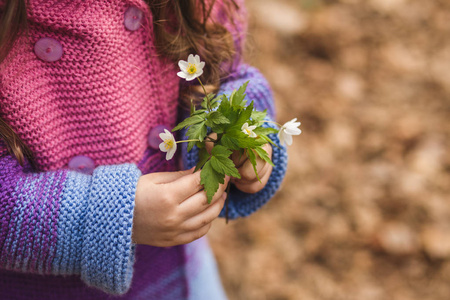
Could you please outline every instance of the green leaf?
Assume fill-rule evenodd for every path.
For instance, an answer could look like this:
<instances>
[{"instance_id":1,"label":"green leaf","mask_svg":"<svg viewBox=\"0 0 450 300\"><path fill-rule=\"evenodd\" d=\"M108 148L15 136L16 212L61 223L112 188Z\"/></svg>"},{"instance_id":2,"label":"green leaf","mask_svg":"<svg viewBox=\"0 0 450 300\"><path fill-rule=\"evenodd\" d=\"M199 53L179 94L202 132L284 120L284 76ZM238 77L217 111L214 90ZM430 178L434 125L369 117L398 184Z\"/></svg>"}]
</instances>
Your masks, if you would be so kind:
<instances>
[{"instance_id":1,"label":"green leaf","mask_svg":"<svg viewBox=\"0 0 450 300\"><path fill-rule=\"evenodd\" d=\"M205 121L200 122L202 123L195 124L190 126L186 134L189 138L190 139L199 139L201 142L206 137L207 131L207 126L205 125Z\"/></svg>"},{"instance_id":2,"label":"green leaf","mask_svg":"<svg viewBox=\"0 0 450 300\"><path fill-rule=\"evenodd\" d=\"M245 110L239 115L239 117L234 125L241 126L245 123L248 122L251 116L253 109L253 101L252 101L249 106L247 106Z\"/></svg>"},{"instance_id":3,"label":"green leaf","mask_svg":"<svg viewBox=\"0 0 450 300\"><path fill-rule=\"evenodd\" d=\"M246 81L242 86L241 85L237 91L233 91L232 95L230 97L230 102L231 102L233 106L244 106L246 102L247 101L244 101L246 95L245 92L249 81Z\"/></svg>"},{"instance_id":4,"label":"green leaf","mask_svg":"<svg viewBox=\"0 0 450 300\"><path fill-rule=\"evenodd\" d=\"M216 97L211 100L211 108L215 108L215 107L219 106L221 97L219 96L220 97ZM209 94L212 95L214 98L215 94L214 94Z\"/></svg>"},{"instance_id":5,"label":"green leaf","mask_svg":"<svg viewBox=\"0 0 450 300\"><path fill-rule=\"evenodd\" d=\"M192 116L196 110L195 105L193 103L193 99L191 99L190 111L190 115Z\"/></svg>"},{"instance_id":6,"label":"green leaf","mask_svg":"<svg viewBox=\"0 0 450 300\"><path fill-rule=\"evenodd\" d=\"M208 117L213 123L218 124L229 124L230 122L223 114L217 111L215 111L211 113L210 114Z\"/></svg>"},{"instance_id":7,"label":"green leaf","mask_svg":"<svg viewBox=\"0 0 450 300\"><path fill-rule=\"evenodd\" d=\"M247 156L249 159L252 165L256 176L258 180L258 181L262 182L261 181L257 172L256 163L256 156L252 150L251 149L247 149Z\"/></svg>"},{"instance_id":8,"label":"green leaf","mask_svg":"<svg viewBox=\"0 0 450 300\"><path fill-rule=\"evenodd\" d=\"M211 203L213 197L219 187L219 184L223 184L225 175L218 172L213 168L211 164L211 160L210 160L205 163L205 164L202 169L201 174L201 183L204 187L207 195L208 203Z\"/></svg>"},{"instance_id":9,"label":"green leaf","mask_svg":"<svg viewBox=\"0 0 450 300\"><path fill-rule=\"evenodd\" d=\"M192 114L191 112L191 117L195 115L202 115L206 116L206 110L204 109L198 109L200 110L195 110Z\"/></svg>"},{"instance_id":10,"label":"green leaf","mask_svg":"<svg viewBox=\"0 0 450 300\"><path fill-rule=\"evenodd\" d=\"M189 143L188 141L187 151L190 152L191 151L193 147L196 143L195 141L190 141Z\"/></svg>"},{"instance_id":11,"label":"green leaf","mask_svg":"<svg viewBox=\"0 0 450 300\"><path fill-rule=\"evenodd\" d=\"M267 143L264 139L258 138L254 138L250 137L239 130L234 129L229 130L222 136L221 143L226 147L233 150L237 150L240 148L254 148L263 145Z\"/></svg>"},{"instance_id":12,"label":"green leaf","mask_svg":"<svg viewBox=\"0 0 450 300\"><path fill-rule=\"evenodd\" d=\"M252 132L254 132L258 135L263 135L274 134L278 133L278 130L273 128L267 127L258 127Z\"/></svg>"},{"instance_id":13,"label":"green leaf","mask_svg":"<svg viewBox=\"0 0 450 300\"><path fill-rule=\"evenodd\" d=\"M254 121L259 122L263 121L264 119L267 115L267 109L265 109L265 110L261 112L256 110L252 111L251 115L251 119Z\"/></svg>"},{"instance_id":14,"label":"green leaf","mask_svg":"<svg viewBox=\"0 0 450 300\"><path fill-rule=\"evenodd\" d=\"M217 111L212 111L214 112L210 112L207 116L207 120L206 125L213 128L214 124L220 125L221 124L229 124L230 122L221 112Z\"/></svg>"},{"instance_id":15,"label":"green leaf","mask_svg":"<svg viewBox=\"0 0 450 300\"><path fill-rule=\"evenodd\" d=\"M220 141L220 143L224 146L229 149L235 150L239 150L240 148L238 139L229 134L225 133L222 137Z\"/></svg>"},{"instance_id":16,"label":"green leaf","mask_svg":"<svg viewBox=\"0 0 450 300\"><path fill-rule=\"evenodd\" d=\"M211 155L216 157L220 156L228 158L232 153L232 151L231 151L225 147L221 145L215 145L211 151Z\"/></svg>"},{"instance_id":17,"label":"green leaf","mask_svg":"<svg viewBox=\"0 0 450 300\"><path fill-rule=\"evenodd\" d=\"M207 162L210 157L209 153L207 152L206 148L202 148L199 153L199 162L198 162L194 171L195 172L202 168L206 162Z\"/></svg>"},{"instance_id":18,"label":"green leaf","mask_svg":"<svg viewBox=\"0 0 450 300\"><path fill-rule=\"evenodd\" d=\"M274 167L276 167L275 166L269 157L267 152L261 147L257 147L256 146L255 151L261 159L262 159Z\"/></svg>"},{"instance_id":19,"label":"green leaf","mask_svg":"<svg viewBox=\"0 0 450 300\"><path fill-rule=\"evenodd\" d=\"M277 147L277 148L281 149L278 145L273 142L270 138L263 134L260 134L259 137L263 139L269 143L273 146Z\"/></svg>"},{"instance_id":20,"label":"green leaf","mask_svg":"<svg viewBox=\"0 0 450 300\"><path fill-rule=\"evenodd\" d=\"M172 131L173 132L183 128L189 126L200 123L200 122L205 121L206 113L203 114L195 115L187 118L177 125Z\"/></svg>"},{"instance_id":21,"label":"green leaf","mask_svg":"<svg viewBox=\"0 0 450 300\"><path fill-rule=\"evenodd\" d=\"M209 93L211 94L207 94L203 99L201 105L203 108L209 110L208 103L208 99L210 103L211 108L212 106L212 101L214 101L214 99L213 99L215 95L216 94Z\"/></svg>"},{"instance_id":22,"label":"green leaf","mask_svg":"<svg viewBox=\"0 0 450 300\"><path fill-rule=\"evenodd\" d=\"M219 173L228 175L237 178L241 178L241 177L232 160L227 157L221 156L212 156L210 162L211 160L211 165L215 171L219 172Z\"/></svg>"},{"instance_id":23,"label":"green leaf","mask_svg":"<svg viewBox=\"0 0 450 300\"><path fill-rule=\"evenodd\" d=\"M221 101L219 106L218 111L221 111L223 113L227 112L231 107L230 103L226 95L224 94L222 95L221 96Z\"/></svg>"}]
</instances>

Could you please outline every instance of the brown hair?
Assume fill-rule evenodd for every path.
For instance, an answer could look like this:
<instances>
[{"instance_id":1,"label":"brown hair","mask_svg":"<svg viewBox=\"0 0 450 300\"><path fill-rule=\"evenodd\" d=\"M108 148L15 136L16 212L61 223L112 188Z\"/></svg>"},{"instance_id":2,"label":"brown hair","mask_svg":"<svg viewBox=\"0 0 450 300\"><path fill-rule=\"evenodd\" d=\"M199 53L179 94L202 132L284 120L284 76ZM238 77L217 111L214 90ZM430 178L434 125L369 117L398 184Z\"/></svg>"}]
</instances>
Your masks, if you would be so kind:
<instances>
[{"instance_id":1,"label":"brown hair","mask_svg":"<svg viewBox=\"0 0 450 300\"><path fill-rule=\"evenodd\" d=\"M237 49L230 32L221 24L211 21L211 13L216 0L162 0L158 1L146 0L153 14L154 31L156 40L155 44L160 53L175 62L181 59L186 59L189 53L199 54L202 60L206 62L203 78L206 78L205 84L209 92L215 92L219 86L219 80L226 75L236 55L242 49ZM26 8L28 0L7 0L0 19L0 64L4 61L19 36L27 33L27 12ZM26 157L30 164L34 168L34 161L32 151L0 116L0 137L5 143L10 154L16 157L22 167ZM202 95L198 86L188 86L180 91L182 103L191 98L197 98ZM222 2L227 19L231 22L231 16L235 10L239 9L238 5L232 0Z\"/></svg>"}]
</instances>

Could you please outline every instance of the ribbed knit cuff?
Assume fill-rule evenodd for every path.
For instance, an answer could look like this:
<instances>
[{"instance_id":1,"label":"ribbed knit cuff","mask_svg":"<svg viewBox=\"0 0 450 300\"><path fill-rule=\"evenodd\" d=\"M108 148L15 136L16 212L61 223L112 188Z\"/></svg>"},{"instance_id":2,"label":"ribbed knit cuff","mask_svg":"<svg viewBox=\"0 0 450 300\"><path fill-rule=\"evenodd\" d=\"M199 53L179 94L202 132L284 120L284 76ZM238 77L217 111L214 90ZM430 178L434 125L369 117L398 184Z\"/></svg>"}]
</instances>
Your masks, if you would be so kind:
<instances>
[{"instance_id":1,"label":"ribbed knit cuff","mask_svg":"<svg viewBox=\"0 0 450 300\"><path fill-rule=\"evenodd\" d=\"M133 270L135 247L131 240L135 191L141 171L133 164L118 165L100 166L95 169L92 176L82 174L75 172L69 172L62 198L58 226L58 241L53 271L56 274L81 274L81 278L87 285L95 287L112 294L124 294L130 286Z\"/></svg>"}]
</instances>

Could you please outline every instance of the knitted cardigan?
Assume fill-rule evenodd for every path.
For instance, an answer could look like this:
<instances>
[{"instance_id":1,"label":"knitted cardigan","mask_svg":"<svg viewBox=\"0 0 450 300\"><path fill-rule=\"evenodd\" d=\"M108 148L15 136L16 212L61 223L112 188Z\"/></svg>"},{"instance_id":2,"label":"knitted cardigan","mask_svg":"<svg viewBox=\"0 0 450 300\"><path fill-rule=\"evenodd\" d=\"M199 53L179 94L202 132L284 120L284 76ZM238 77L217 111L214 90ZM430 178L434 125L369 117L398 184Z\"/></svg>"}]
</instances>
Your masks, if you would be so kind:
<instances>
[{"instance_id":1,"label":"knitted cardigan","mask_svg":"<svg viewBox=\"0 0 450 300\"><path fill-rule=\"evenodd\" d=\"M178 117L177 108L180 81L175 65L157 53L153 43L152 14L143 0L31 0L28 7L29 39L20 38L0 69L0 115L34 152L38 172L32 172L28 165L21 167L0 141L0 299L106 299L118 295L115 299L225 299L210 248L204 238L186 245L162 248L133 244L131 240L135 192L138 179L144 173L178 170L174 160L167 162L163 153L148 146L147 136L152 128L161 124L173 129ZM248 216L270 199L279 187L284 176L287 162L286 148L273 148L274 169L266 186L259 193L247 194L233 188L230 194L229 218ZM240 63L233 75L222 82L220 93L228 93L250 79L246 98L253 100L258 109L268 109L270 118L275 118L272 94L265 79L256 69ZM32 46L46 36L59 41L64 51L57 61L46 61L37 57ZM78 155L89 156L95 163L93 174L85 174L68 168L69 160ZM143 12L142 25L136 30L128 30L124 25L124 13L133 6ZM181 158L184 169L193 166L197 160L197 148L188 153L182 146ZM241 43L246 24L239 24L233 33L236 43ZM213 15L220 19L220 8ZM277 136L271 138L279 145ZM4 1L0 0L0 14Z\"/></svg>"}]
</instances>

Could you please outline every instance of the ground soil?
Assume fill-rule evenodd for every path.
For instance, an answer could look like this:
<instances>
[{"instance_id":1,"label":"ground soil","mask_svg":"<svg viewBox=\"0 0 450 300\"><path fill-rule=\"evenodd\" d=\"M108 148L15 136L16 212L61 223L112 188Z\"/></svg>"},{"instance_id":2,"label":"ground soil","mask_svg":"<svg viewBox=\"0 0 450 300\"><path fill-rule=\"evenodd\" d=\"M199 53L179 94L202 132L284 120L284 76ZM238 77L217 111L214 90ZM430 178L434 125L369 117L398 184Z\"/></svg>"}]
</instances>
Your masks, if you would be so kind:
<instances>
[{"instance_id":1,"label":"ground soil","mask_svg":"<svg viewBox=\"0 0 450 300\"><path fill-rule=\"evenodd\" d=\"M267 299L370 300L446 300L450 299L450 105L450 0L247 0L250 17L248 61L261 70L273 88L278 114L277 120L282 123L297 117L302 123L303 132L289 149L289 163L287 175L279 192L269 203L252 216L225 224L224 220L216 221L208 237L216 254L224 285L230 299L261 300Z\"/></svg>"}]
</instances>

